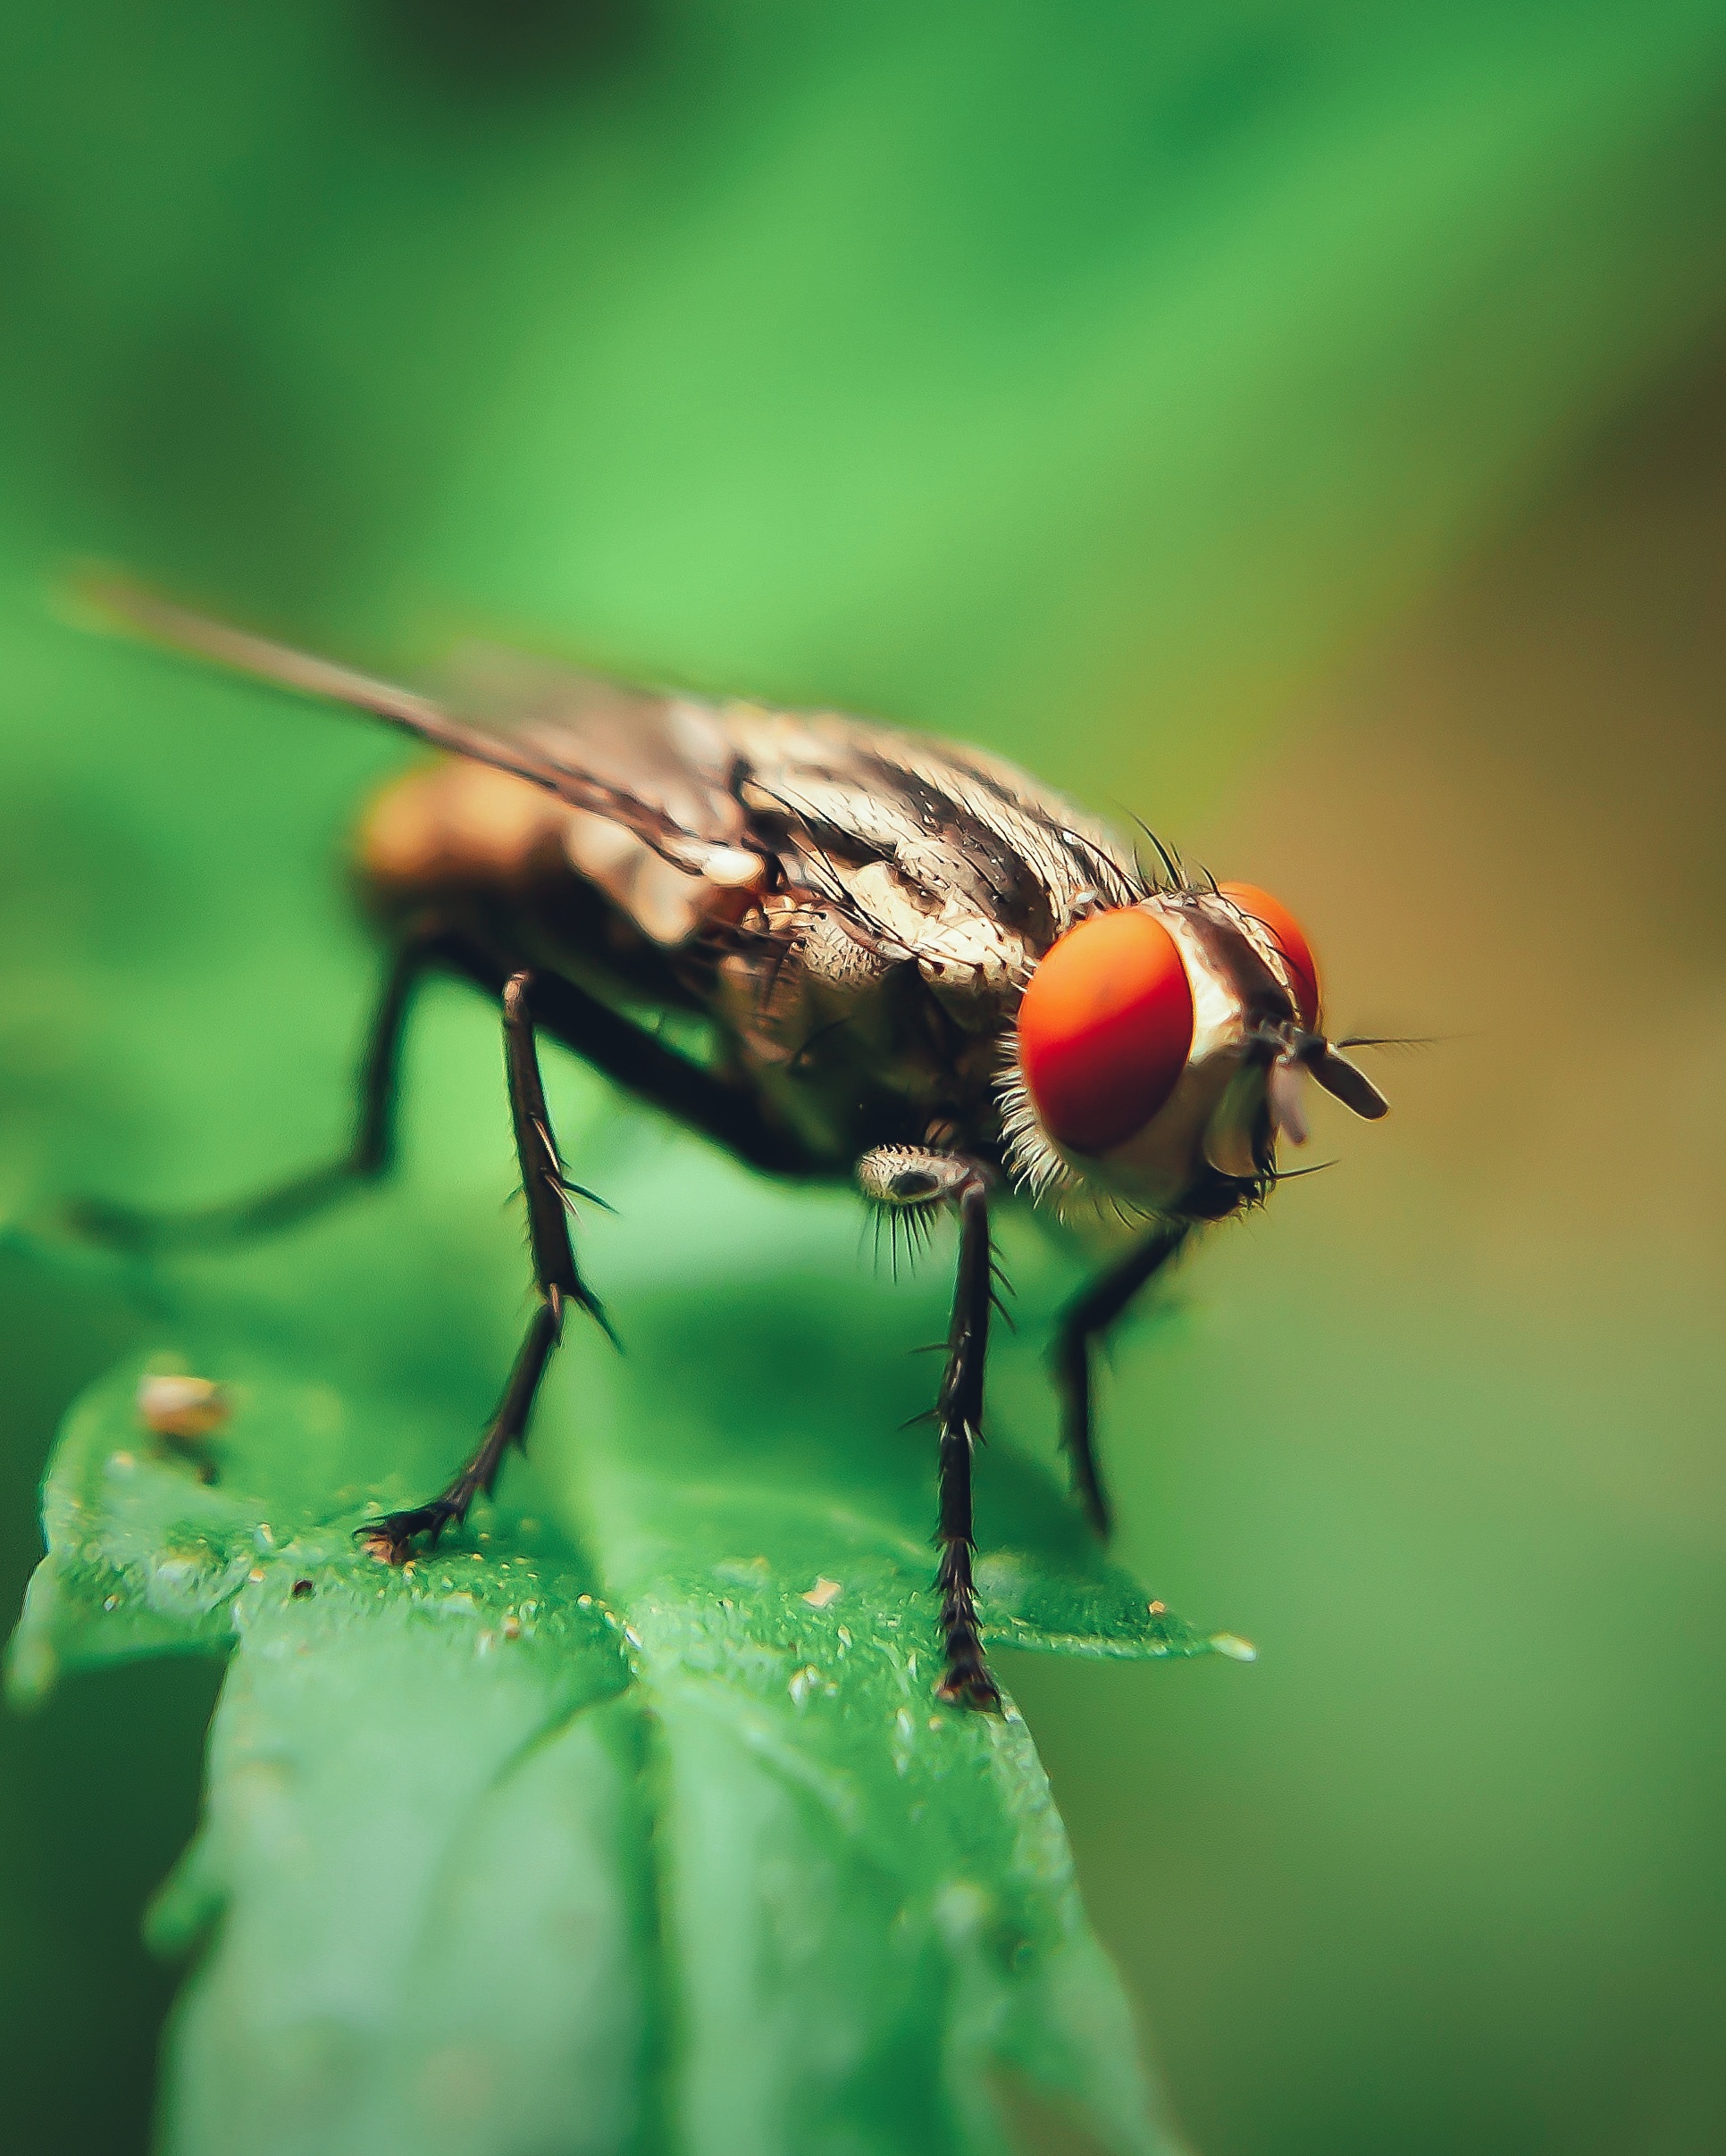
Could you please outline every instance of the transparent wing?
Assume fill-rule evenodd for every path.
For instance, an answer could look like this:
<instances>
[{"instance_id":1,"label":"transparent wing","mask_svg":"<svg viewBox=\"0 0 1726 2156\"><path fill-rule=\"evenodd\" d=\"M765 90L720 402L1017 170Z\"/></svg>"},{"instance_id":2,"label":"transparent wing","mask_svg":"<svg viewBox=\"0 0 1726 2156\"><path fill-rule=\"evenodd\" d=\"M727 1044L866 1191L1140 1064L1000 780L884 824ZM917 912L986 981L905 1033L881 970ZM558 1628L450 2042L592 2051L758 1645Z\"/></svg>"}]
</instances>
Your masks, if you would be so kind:
<instances>
[{"instance_id":1,"label":"transparent wing","mask_svg":"<svg viewBox=\"0 0 1726 2156\"><path fill-rule=\"evenodd\" d=\"M620 750L619 706L628 703L639 721L649 710L661 714L661 731L671 708L666 699L636 696L576 675L563 675L564 721L549 706L517 727L469 721L421 693L198 614L122 576L90 575L78 581L76 595L107 624L292 691L359 709L440 749L494 767L551 791L572 806L623 826L663 858L687 873L702 873L716 834L703 831L704 816L689 823L622 774L607 776L586 753L582 714ZM646 760L661 770L674 761L663 741ZM691 806L712 798L710 788L684 787ZM638 724L634 737L639 753L653 730ZM733 818L733 840L742 825Z\"/></svg>"}]
</instances>

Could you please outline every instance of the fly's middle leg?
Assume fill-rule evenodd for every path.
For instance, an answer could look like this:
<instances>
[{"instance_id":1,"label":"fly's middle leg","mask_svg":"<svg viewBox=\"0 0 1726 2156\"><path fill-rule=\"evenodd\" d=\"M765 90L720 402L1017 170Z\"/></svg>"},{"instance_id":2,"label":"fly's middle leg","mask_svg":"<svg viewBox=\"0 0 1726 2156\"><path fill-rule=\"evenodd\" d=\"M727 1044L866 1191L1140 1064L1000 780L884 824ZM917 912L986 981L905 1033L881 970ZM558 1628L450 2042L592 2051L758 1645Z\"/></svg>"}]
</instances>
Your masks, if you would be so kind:
<instances>
[{"instance_id":1,"label":"fly's middle leg","mask_svg":"<svg viewBox=\"0 0 1726 2156\"><path fill-rule=\"evenodd\" d=\"M975 1548L972 1493L972 1456L982 1437L984 1375L994 1283L987 1170L965 1157L901 1146L871 1152L859 1164L858 1179L864 1194L883 1208L927 1209L951 1203L959 1216L959 1250L945 1364L936 1408L939 1563L936 1576L945 1670L936 1692L942 1699L986 1711L1000 1709L1000 1692L986 1663L978 1627L973 1565Z\"/></svg>"},{"instance_id":2,"label":"fly's middle leg","mask_svg":"<svg viewBox=\"0 0 1726 2156\"><path fill-rule=\"evenodd\" d=\"M356 1532L376 1555L401 1563L421 1534L434 1544L445 1528L464 1520L476 1495L491 1492L508 1447L523 1444L535 1397L553 1350L560 1341L566 1309L572 1302L586 1309L609 1335L610 1328L600 1304L580 1276L569 1228L567 1185L549 1116L538 1061L532 1007L532 975L523 971L508 977L502 989L506 1072L515 1146L523 1180L534 1283L539 1299L499 1404L471 1458L444 1491L424 1504L385 1516Z\"/></svg>"}]
</instances>

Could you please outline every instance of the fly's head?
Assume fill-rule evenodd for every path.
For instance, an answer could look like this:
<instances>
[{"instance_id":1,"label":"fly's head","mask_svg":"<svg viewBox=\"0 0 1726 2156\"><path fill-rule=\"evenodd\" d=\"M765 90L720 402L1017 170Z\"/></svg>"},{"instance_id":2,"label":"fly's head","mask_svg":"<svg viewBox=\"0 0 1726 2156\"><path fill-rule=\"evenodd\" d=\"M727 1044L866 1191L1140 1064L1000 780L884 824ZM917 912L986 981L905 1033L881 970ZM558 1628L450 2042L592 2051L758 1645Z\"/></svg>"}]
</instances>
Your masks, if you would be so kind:
<instances>
[{"instance_id":1,"label":"fly's head","mask_svg":"<svg viewBox=\"0 0 1726 2156\"><path fill-rule=\"evenodd\" d=\"M1038 964L1021 1000L1002 1100L1010 1164L1035 1197L1062 1186L1168 1215L1205 1219L1228 1214L1262 1191L1275 1174L1278 1139L1299 1145L1307 1136L1302 1098L1309 1074L1361 1116L1382 1116L1388 1104L1323 1034L1320 972L1305 933L1278 901L1253 885L1160 891L1135 905L1093 914L1059 939Z\"/></svg>"}]
</instances>

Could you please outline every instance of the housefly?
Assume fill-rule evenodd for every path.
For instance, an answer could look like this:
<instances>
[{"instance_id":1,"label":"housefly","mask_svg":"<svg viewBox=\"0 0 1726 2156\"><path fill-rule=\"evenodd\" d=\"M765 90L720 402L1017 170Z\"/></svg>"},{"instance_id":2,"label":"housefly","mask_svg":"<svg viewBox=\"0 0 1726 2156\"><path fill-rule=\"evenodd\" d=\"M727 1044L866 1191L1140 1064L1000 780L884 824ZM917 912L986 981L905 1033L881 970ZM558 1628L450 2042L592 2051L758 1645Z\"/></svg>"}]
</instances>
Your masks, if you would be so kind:
<instances>
[{"instance_id":1,"label":"housefly","mask_svg":"<svg viewBox=\"0 0 1726 2156\"><path fill-rule=\"evenodd\" d=\"M1104 826L1002 759L852 718L649 693L525 662L499 662L468 712L190 614L132 585L106 581L90 594L130 630L288 689L359 708L447 754L393 782L371 806L357 840L358 882L390 957L364 1063L355 1139L339 1162L251 1202L156 1222L116 1208L86 1208L92 1224L139 1241L251 1233L303 1216L346 1185L389 1168L401 1040L416 986L434 969L464 976L501 1005L508 1097L526 1203L536 1306L497 1408L471 1457L442 1492L357 1530L374 1553L397 1563L461 1521L525 1433L534 1397L572 1303L606 1322L574 1255L568 1181L540 1082L537 1038L557 1039L620 1086L775 1176L852 1180L871 1205L918 1230L944 1212L958 1218L957 1279L934 1419L943 1699L988 1710L1000 1703L980 1640L973 1581L972 1461L984 1421L984 1367L994 1290L991 1209L1009 1195L1043 1207L1110 1202L1143 1224L1137 1241L1062 1313L1054 1362L1076 1493L1099 1533L1109 1520L1093 1443L1091 1363L1099 1339L1194 1229L1261 1201L1277 1178L1278 1141L1303 1139L1302 1093L1309 1077L1364 1118L1384 1114L1385 1099L1324 1034L1319 970L1307 938L1284 907L1253 885L1190 881L1163 848L1152 870ZM643 1011L704 1020L708 1053L687 1054L642 1021Z\"/></svg>"}]
</instances>

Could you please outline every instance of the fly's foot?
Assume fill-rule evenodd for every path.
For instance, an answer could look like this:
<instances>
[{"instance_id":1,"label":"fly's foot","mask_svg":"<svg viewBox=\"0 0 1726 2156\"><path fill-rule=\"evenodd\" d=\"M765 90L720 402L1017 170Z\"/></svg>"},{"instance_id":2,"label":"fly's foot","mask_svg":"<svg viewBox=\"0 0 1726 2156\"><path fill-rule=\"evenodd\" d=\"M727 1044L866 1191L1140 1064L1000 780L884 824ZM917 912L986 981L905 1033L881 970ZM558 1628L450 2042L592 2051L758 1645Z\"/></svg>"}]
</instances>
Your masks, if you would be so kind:
<instances>
[{"instance_id":1,"label":"fly's foot","mask_svg":"<svg viewBox=\"0 0 1726 2156\"><path fill-rule=\"evenodd\" d=\"M1003 1709L1000 1691L980 1653L953 1661L936 1690L936 1697L945 1702L982 1712L1000 1714Z\"/></svg>"},{"instance_id":2,"label":"fly's foot","mask_svg":"<svg viewBox=\"0 0 1726 2156\"><path fill-rule=\"evenodd\" d=\"M941 1597L940 1625L946 1669L935 1695L944 1701L979 1711L998 1713L1002 1709L1000 1692L987 1664L978 1627L969 1542L955 1538L943 1548L935 1584Z\"/></svg>"},{"instance_id":3,"label":"fly's foot","mask_svg":"<svg viewBox=\"0 0 1726 2156\"><path fill-rule=\"evenodd\" d=\"M467 1500L444 1496L420 1506L388 1514L355 1530L356 1537L371 1557L396 1567L404 1564L413 1553L415 1542L422 1534L427 1538L426 1548L434 1549L444 1529L462 1522L467 1508Z\"/></svg>"}]
</instances>

